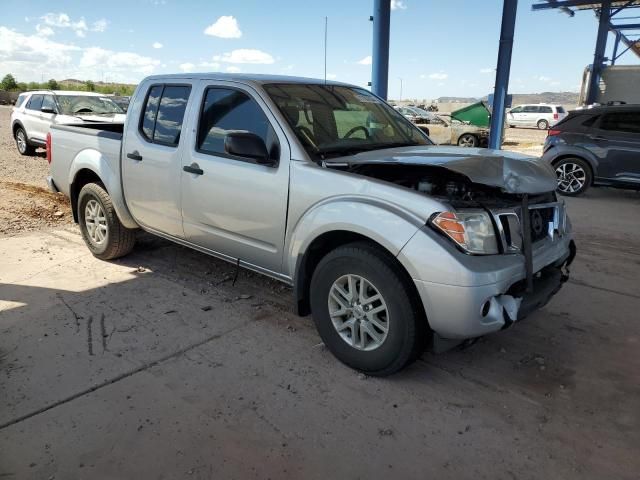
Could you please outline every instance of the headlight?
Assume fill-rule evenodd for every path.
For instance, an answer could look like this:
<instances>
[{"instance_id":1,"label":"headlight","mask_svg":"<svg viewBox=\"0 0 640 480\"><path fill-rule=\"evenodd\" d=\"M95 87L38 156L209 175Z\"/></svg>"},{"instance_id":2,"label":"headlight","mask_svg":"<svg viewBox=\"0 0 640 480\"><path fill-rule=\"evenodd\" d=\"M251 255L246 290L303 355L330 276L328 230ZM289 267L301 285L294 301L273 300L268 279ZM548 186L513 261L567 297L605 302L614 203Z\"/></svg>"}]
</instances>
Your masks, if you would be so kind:
<instances>
[{"instance_id":1,"label":"headlight","mask_svg":"<svg viewBox=\"0 0 640 480\"><path fill-rule=\"evenodd\" d=\"M480 210L473 211L453 212L442 212L433 216L430 223L434 228L448 237L466 252L474 254L499 254L495 232L492 221L487 212Z\"/></svg>"}]
</instances>

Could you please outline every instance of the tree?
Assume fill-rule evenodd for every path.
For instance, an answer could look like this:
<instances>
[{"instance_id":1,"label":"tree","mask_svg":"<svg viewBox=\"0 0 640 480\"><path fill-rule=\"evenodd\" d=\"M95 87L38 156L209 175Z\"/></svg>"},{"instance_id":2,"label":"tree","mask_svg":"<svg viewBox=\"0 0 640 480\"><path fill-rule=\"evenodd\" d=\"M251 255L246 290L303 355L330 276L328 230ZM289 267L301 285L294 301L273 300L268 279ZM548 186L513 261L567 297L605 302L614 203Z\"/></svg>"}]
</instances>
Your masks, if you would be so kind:
<instances>
[{"instance_id":1,"label":"tree","mask_svg":"<svg viewBox=\"0 0 640 480\"><path fill-rule=\"evenodd\" d=\"M48 89L53 90L58 90L59 88L59 86L58 82L54 79L50 79L47 83Z\"/></svg>"},{"instance_id":2,"label":"tree","mask_svg":"<svg viewBox=\"0 0 640 480\"><path fill-rule=\"evenodd\" d=\"M95 91L95 85L93 81L89 80L88 79L85 83L86 90L91 92Z\"/></svg>"},{"instance_id":3,"label":"tree","mask_svg":"<svg viewBox=\"0 0 640 480\"><path fill-rule=\"evenodd\" d=\"M18 85L17 84L15 77L11 74L10 73L6 75L5 76L0 83L0 88L7 91L16 89Z\"/></svg>"}]
</instances>

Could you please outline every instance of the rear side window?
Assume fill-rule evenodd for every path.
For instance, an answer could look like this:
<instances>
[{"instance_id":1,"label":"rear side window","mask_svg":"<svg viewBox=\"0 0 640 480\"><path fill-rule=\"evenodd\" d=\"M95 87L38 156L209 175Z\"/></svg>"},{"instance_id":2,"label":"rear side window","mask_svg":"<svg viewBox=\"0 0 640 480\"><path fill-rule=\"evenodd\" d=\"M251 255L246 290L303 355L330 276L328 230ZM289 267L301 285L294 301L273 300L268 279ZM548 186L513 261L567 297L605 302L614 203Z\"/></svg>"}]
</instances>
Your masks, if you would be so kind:
<instances>
[{"instance_id":1,"label":"rear side window","mask_svg":"<svg viewBox=\"0 0 640 480\"><path fill-rule=\"evenodd\" d=\"M149 142L172 146L178 146L185 112L191 90L191 86L175 85L155 85L150 88L143 111L140 128L142 134Z\"/></svg>"},{"instance_id":2,"label":"rear side window","mask_svg":"<svg viewBox=\"0 0 640 480\"><path fill-rule=\"evenodd\" d=\"M206 92L199 123L197 146L199 151L216 155L228 156L224 147L225 135L231 131L240 131L253 133L262 138L272 156L276 156L278 144L276 134L263 111L256 101L247 94L238 90L223 88L209 88Z\"/></svg>"},{"instance_id":3,"label":"rear side window","mask_svg":"<svg viewBox=\"0 0 640 480\"><path fill-rule=\"evenodd\" d=\"M539 109L540 113L553 113L552 108L547 106L540 106Z\"/></svg>"},{"instance_id":4,"label":"rear side window","mask_svg":"<svg viewBox=\"0 0 640 480\"><path fill-rule=\"evenodd\" d=\"M21 94L23 95L19 95L16 101L15 106L17 108L21 107L22 105L25 101L27 97L27 95Z\"/></svg>"},{"instance_id":5,"label":"rear side window","mask_svg":"<svg viewBox=\"0 0 640 480\"><path fill-rule=\"evenodd\" d=\"M54 99L52 95L44 95L42 103L42 107L40 108L45 108L45 107L54 111L58 111L57 110Z\"/></svg>"},{"instance_id":6,"label":"rear side window","mask_svg":"<svg viewBox=\"0 0 640 480\"><path fill-rule=\"evenodd\" d=\"M599 115L593 115L589 117L582 123L582 126L589 128L593 126L595 124L599 117Z\"/></svg>"},{"instance_id":7,"label":"rear side window","mask_svg":"<svg viewBox=\"0 0 640 480\"><path fill-rule=\"evenodd\" d=\"M564 108L562 107L564 106L557 106L555 107L558 114L559 113L566 113Z\"/></svg>"},{"instance_id":8,"label":"rear side window","mask_svg":"<svg viewBox=\"0 0 640 480\"><path fill-rule=\"evenodd\" d=\"M600 129L614 131L639 134L640 132L640 112L617 112L604 115L601 122Z\"/></svg>"},{"instance_id":9,"label":"rear side window","mask_svg":"<svg viewBox=\"0 0 640 480\"><path fill-rule=\"evenodd\" d=\"M539 107L537 106L524 106L523 111L525 113L538 113L539 111Z\"/></svg>"},{"instance_id":10,"label":"rear side window","mask_svg":"<svg viewBox=\"0 0 640 480\"><path fill-rule=\"evenodd\" d=\"M43 95L33 95L29 101L26 107L27 109L34 110L40 110L42 106L43 99Z\"/></svg>"}]
</instances>

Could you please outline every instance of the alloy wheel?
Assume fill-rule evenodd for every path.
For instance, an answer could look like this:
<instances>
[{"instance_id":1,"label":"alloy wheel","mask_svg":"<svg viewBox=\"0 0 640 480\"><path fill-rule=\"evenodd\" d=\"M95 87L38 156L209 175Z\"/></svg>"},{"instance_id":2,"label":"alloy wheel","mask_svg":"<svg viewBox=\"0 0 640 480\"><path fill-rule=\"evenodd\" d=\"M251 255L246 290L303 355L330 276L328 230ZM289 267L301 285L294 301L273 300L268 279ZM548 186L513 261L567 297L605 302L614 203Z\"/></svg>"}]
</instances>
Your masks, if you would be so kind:
<instances>
[{"instance_id":1,"label":"alloy wheel","mask_svg":"<svg viewBox=\"0 0 640 480\"><path fill-rule=\"evenodd\" d=\"M87 202L85 209L85 223L88 235L92 242L97 245L101 245L106 241L108 233L108 228L105 213L100 203L93 199L92 199Z\"/></svg>"},{"instance_id":2,"label":"alloy wheel","mask_svg":"<svg viewBox=\"0 0 640 480\"><path fill-rule=\"evenodd\" d=\"M328 304L330 318L335 329L343 340L352 347L359 350L369 351L377 349L385 342L389 329L389 315L387 306L384 299L376 287L369 281L360 275L348 274L340 277L333 284L329 292Z\"/></svg>"},{"instance_id":3,"label":"alloy wheel","mask_svg":"<svg viewBox=\"0 0 640 480\"><path fill-rule=\"evenodd\" d=\"M566 162L561 164L556 168L556 172L558 181L558 189L565 193L575 193L581 190L585 186L587 176L585 171L581 166L571 162Z\"/></svg>"},{"instance_id":4,"label":"alloy wheel","mask_svg":"<svg viewBox=\"0 0 640 480\"><path fill-rule=\"evenodd\" d=\"M27 143L25 134L23 130L19 130L17 133L16 138L17 146L20 153L24 153L25 152L27 147Z\"/></svg>"}]
</instances>

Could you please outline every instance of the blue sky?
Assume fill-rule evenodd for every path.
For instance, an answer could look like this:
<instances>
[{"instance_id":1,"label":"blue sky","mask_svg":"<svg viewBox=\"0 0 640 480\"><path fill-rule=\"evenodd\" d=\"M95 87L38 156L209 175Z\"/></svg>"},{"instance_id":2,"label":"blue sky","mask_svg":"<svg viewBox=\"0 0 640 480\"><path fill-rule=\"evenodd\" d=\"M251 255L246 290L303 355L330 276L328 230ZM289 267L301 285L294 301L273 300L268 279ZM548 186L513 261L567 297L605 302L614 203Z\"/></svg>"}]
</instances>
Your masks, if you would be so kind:
<instances>
[{"instance_id":1,"label":"blue sky","mask_svg":"<svg viewBox=\"0 0 640 480\"><path fill-rule=\"evenodd\" d=\"M70 78L134 82L151 73L173 73L183 71L234 71L323 77L323 17L328 16L328 73L330 78L365 86L372 74L367 58L371 53L372 26L368 19L372 12L373 0L327 0L311 2L296 0L111 0L105 10L105 2L3 0L3 15L0 21L0 76L11 72L21 81ZM502 3L498 0L393 0L396 8L392 11L389 97L398 98L403 78L403 98L435 98L441 96L481 96L491 92L494 80ZM557 11L531 12L532 1L519 0L510 89L514 93L577 90L584 67L592 61L597 24L592 12L579 12L573 19ZM630 54L623 56L620 63L638 63L638 59Z\"/></svg>"}]
</instances>

